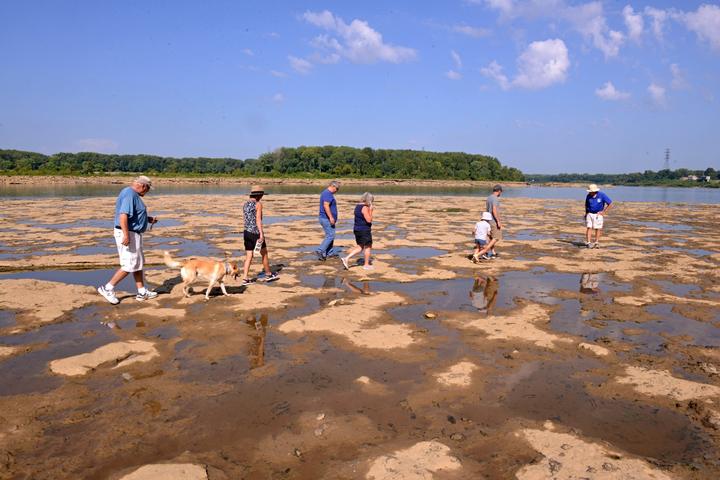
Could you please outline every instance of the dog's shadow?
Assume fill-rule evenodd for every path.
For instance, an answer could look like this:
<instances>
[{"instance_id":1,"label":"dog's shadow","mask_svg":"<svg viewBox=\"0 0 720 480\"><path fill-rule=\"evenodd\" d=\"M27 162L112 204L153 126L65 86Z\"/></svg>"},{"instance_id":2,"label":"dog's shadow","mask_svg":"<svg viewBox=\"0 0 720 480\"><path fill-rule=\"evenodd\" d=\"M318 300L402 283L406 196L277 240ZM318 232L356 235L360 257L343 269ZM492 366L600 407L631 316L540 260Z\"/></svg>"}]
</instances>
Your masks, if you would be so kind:
<instances>
[{"instance_id":1,"label":"dog's shadow","mask_svg":"<svg viewBox=\"0 0 720 480\"><path fill-rule=\"evenodd\" d=\"M178 275L172 278L164 280L163 284L156 288L155 291L159 294L170 294L174 287L182 282L182 276Z\"/></svg>"}]
</instances>

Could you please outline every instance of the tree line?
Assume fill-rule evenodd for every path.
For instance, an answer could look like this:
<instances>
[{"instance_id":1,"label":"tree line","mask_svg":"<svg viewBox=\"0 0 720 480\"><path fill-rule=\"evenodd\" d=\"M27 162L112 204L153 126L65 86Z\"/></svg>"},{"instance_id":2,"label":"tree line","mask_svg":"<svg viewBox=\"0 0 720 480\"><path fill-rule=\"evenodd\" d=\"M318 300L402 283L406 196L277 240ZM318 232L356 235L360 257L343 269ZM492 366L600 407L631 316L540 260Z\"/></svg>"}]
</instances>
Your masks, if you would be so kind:
<instances>
[{"instance_id":1,"label":"tree line","mask_svg":"<svg viewBox=\"0 0 720 480\"><path fill-rule=\"evenodd\" d=\"M648 170L641 172L622 174L572 174L568 173L552 174L525 174L526 180L532 182L583 183L597 183L632 186L653 185L680 185L684 186L691 185L718 186L720 179L720 172L711 167L704 170L693 170L682 168L673 170L667 169L656 171Z\"/></svg>"},{"instance_id":2,"label":"tree line","mask_svg":"<svg viewBox=\"0 0 720 480\"><path fill-rule=\"evenodd\" d=\"M104 154L92 152L45 154L15 150L0 150L0 174L44 174L89 175L93 174L142 172L153 174L182 175L221 175L244 176L392 178L524 181L524 175L519 169L503 166L495 157L459 152L432 152L412 150L357 148L342 146L303 146L290 148L286 147L248 159L194 157L190 158L176 158L141 154L133 155Z\"/></svg>"}]
</instances>

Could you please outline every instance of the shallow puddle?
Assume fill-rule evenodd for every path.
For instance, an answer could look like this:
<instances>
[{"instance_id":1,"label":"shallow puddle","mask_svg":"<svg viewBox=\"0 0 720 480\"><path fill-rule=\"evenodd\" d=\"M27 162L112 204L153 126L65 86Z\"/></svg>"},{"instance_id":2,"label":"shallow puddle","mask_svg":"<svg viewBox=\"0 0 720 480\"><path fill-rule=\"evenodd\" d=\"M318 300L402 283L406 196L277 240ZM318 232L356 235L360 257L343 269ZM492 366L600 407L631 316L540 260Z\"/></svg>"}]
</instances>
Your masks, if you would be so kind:
<instances>
[{"instance_id":1,"label":"shallow puddle","mask_svg":"<svg viewBox=\"0 0 720 480\"><path fill-rule=\"evenodd\" d=\"M580 430L584 436L602 439L635 455L651 457L673 462L690 462L700 455L702 446L699 429L680 413L650 405L618 399L607 399L590 395L585 388L585 383L593 381L592 377L578 379L578 372L599 366L596 362L578 362L570 364L542 364L515 384L504 399L504 404L518 415L542 421L548 419Z\"/></svg>"},{"instance_id":2,"label":"shallow puddle","mask_svg":"<svg viewBox=\"0 0 720 480\"><path fill-rule=\"evenodd\" d=\"M412 260L417 260L426 259L446 254L447 251L429 247L398 247L400 248L395 248L383 250L378 250L378 252L394 256L398 258Z\"/></svg>"}]
</instances>

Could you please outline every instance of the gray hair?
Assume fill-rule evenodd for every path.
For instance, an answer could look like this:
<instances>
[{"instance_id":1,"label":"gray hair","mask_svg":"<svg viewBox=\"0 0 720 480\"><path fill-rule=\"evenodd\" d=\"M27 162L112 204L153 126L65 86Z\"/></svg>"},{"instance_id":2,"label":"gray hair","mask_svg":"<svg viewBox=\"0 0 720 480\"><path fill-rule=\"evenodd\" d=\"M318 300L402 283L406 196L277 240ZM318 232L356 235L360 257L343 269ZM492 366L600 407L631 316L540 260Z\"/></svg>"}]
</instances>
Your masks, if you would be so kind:
<instances>
[{"instance_id":1,"label":"gray hair","mask_svg":"<svg viewBox=\"0 0 720 480\"><path fill-rule=\"evenodd\" d=\"M340 183L337 181L331 181L329 184L329 186L331 186L337 189L339 189Z\"/></svg>"},{"instance_id":2,"label":"gray hair","mask_svg":"<svg viewBox=\"0 0 720 480\"><path fill-rule=\"evenodd\" d=\"M370 206L373 204L374 198L373 194L369 193L370 192L365 192L361 197L360 202L368 206Z\"/></svg>"}]
</instances>

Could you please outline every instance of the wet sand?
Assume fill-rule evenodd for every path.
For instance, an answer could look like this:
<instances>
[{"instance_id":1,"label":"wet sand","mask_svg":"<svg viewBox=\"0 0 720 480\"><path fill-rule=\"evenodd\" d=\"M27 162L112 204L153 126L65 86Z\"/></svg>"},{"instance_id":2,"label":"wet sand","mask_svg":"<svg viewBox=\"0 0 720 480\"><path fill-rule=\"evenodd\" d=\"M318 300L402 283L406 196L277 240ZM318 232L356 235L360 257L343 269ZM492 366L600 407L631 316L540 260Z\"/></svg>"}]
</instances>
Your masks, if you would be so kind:
<instances>
[{"instance_id":1,"label":"wet sand","mask_svg":"<svg viewBox=\"0 0 720 480\"><path fill-rule=\"evenodd\" d=\"M376 209L374 270L343 269L339 259L318 262L312 252L321 239L315 195L269 196L264 200L271 261L281 280L244 286L230 280L226 298L217 287L206 302L202 283L191 298L182 298L179 273L162 265L162 249L179 256L237 257L242 245L240 207L245 198L227 195L148 196L145 202L161 220L145 237L148 281L161 295L154 301L136 303L129 281L119 306L110 306L93 289L108 279L117 263L110 225L115 201L106 198L7 200L0 219L0 478L380 479L550 478L718 478L720 471L720 294L714 205L621 203L610 213L600 250L579 248L583 233L581 201L504 199L501 205L508 225L498 259L476 265L469 261L472 228L485 200L454 196L447 205L436 197L395 196L379 198ZM356 198L339 194L341 217L336 245L349 248L354 242L348 218Z\"/></svg>"}]
</instances>

